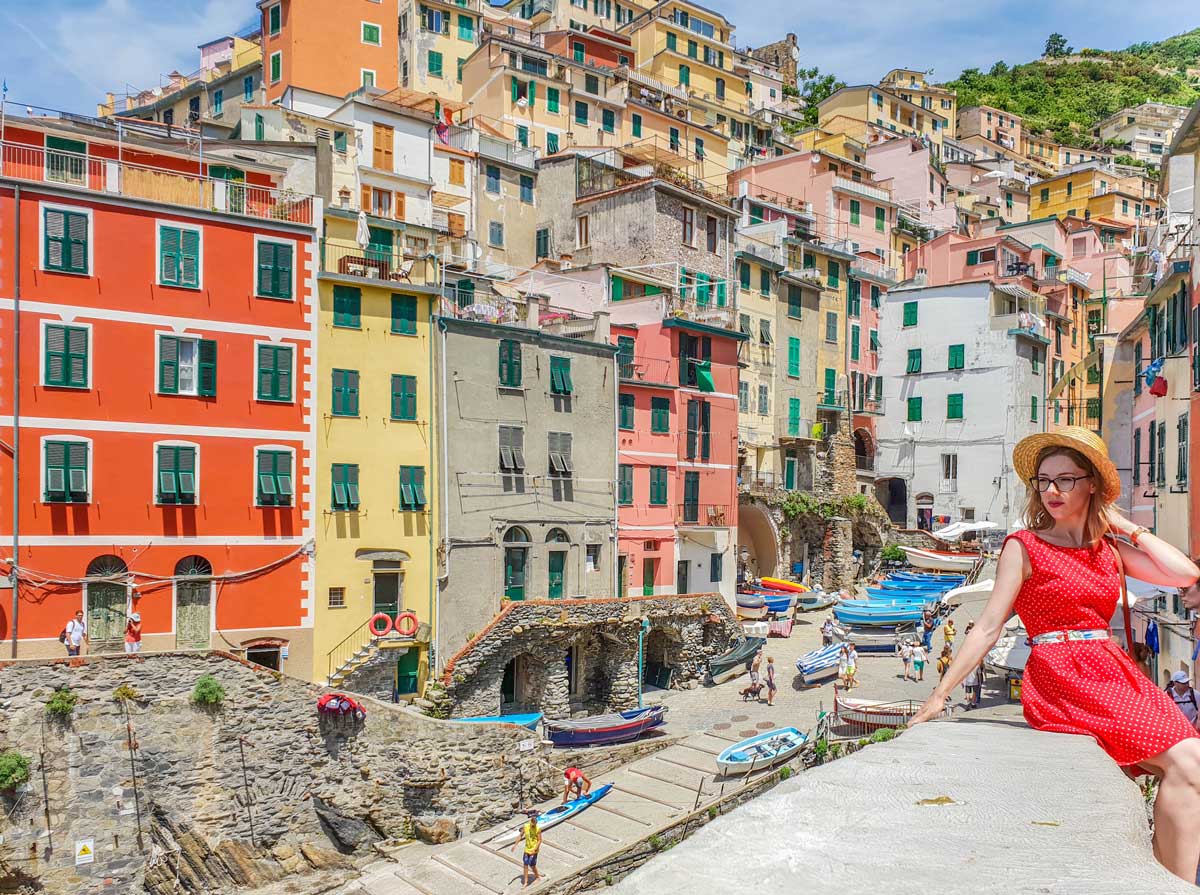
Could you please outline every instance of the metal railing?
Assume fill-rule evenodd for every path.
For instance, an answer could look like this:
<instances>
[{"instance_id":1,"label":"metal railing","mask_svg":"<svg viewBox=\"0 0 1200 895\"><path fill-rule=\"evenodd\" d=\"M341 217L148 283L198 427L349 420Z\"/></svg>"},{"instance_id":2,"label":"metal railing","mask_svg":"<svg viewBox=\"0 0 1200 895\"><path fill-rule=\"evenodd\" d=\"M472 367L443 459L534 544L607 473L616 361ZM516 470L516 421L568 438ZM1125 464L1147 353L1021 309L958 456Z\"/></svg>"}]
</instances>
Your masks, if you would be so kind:
<instances>
[{"instance_id":1,"label":"metal railing","mask_svg":"<svg viewBox=\"0 0 1200 895\"><path fill-rule=\"evenodd\" d=\"M370 619L368 618L327 653L327 682L339 670L351 660L358 652L378 639L369 630Z\"/></svg>"},{"instance_id":2,"label":"metal railing","mask_svg":"<svg viewBox=\"0 0 1200 895\"><path fill-rule=\"evenodd\" d=\"M314 223L313 197L289 190L257 185L238 180L214 177L199 173L202 168L212 169L216 164L189 159L185 162L197 169L195 173L130 163L116 159L102 158L6 141L0 144L0 176L134 199L144 200L253 218L309 225Z\"/></svg>"},{"instance_id":3,"label":"metal railing","mask_svg":"<svg viewBox=\"0 0 1200 895\"><path fill-rule=\"evenodd\" d=\"M834 176L834 188L852 192L867 198L878 201L891 202L891 192L880 188L867 185L852 179Z\"/></svg>"},{"instance_id":4,"label":"metal railing","mask_svg":"<svg viewBox=\"0 0 1200 895\"><path fill-rule=\"evenodd\" d=\"M733 516L729 504L707 504L686 502L676 506L675 522L679 526L716 527L728 527L732 525Z\"/></svg>"},{"instance_id":5,"label":"metal railing","mask_svg":"<svg viewBox=\"0 0 1200 895\"><path fill-rule=\"evenodd\" d=\"M664 95L668 95L685 101L689 98L686 89L660 81L627 66L619 66L614 70L619 77L623 77L630 82Z\"/></svg>"},{"instance_id":6,"label":"metal railing","mask_svg":"<svg viewBox=\"0 0 1200 895\"><path fill-rule=\"evenodd\" d=\"M513 301L490 293L478 293L473 290L462 290L450 285L443 285L438 314L444 317L497 324L521 325L528 319L528 304Z\"/></svg>"},{"instance_id":7,"label":"metal railing","mask_svg":"<svg viewBox=\"0 0 1200 895\"><path fill-rule=\"evenodd\" d=\"M695 322L732 330L737 328L737 312L735 308L729 306L721 307L711 303L703 303L690 298L681 298L677 296L668 297L667 310L669 315L686 319Z\"/></svg>"},{"instance_id":8,"label":"metal railing","mask_svg":"<svg viewBox=\"0 0 1200 895\"><path fill-rule=\"evenodd\" d=\"M875 467L875 459L873 455L855 454L856 469L864 471L873 471Z\"/></svg>"},{"instance_id":9,"label":"metal railing","mask_svg":"<svg viewBox=\"0 0 1200 895\"><path fill-rule=\"evenodd\" d=\"M382 245L369 245L364 249L354 242L326 239L322 241L321 262L321 272L331 273L399 284L425 285L437 282L437 258L427 253L419 254L411 253L395 247Z\"/></svg>"},{"instance_id":10,"label":"metal railing","mask_svg":"<svg viewBox=\"0 0 1200 895\"><path fill-rule=\"evenodd\" d=\"M881 261L875 261L858 257L850 265L851 274L881 281L890 284L895 284L899 279L897 271L893 268L886 265Z\"/></svg>"},{"instance_id":11,"label":"metal railing","mask_svg":"<svg viewBox=\"0 0 1200 895\"><path fill-rule=\"evenodd\" d=\"M673 371L671 359L645 356L631 356L617 354L618 376L623 382L654 384L672 384L678 380L678 374Z\"/></svg>"},{"instance_id":12,"label":"metal railing","mask_svg":"<svg viewBox=\"0 0 1200 895\"><path fill-rule=\"evenodd\" d=\"M896 729L904 726L920 710L922 703L912 700L902 700L890 702L878 702L863 700L863 704L846 706L838 703L834 711L826 718L828 737L832 739L859 739L870 736L880 729Z\"/></svg>"}]
</instances>

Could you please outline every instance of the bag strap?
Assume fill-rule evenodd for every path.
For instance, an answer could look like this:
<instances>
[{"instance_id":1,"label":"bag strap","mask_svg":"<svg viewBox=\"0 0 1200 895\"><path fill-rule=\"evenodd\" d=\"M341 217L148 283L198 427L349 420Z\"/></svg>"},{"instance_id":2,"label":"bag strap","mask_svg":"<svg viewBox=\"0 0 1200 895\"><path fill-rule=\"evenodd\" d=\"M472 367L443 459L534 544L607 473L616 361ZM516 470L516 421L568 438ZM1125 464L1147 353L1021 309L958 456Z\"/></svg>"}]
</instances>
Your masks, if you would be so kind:
<instances>
[{"instance_id":1,"label":"bag strap","mask_svg":"<svg viewBox=\"0 0 1200 895\"><path fill-rule=\"evenodd\" d=\"M1115 539L1105 536L1114 556L1120 583L1122 611L1126 640L1126 649L1131 658L1137 661L1134 649L1134 642L1132 634L1131 613L1129 604L1125 570L1122 558Z\"/></svg>"}]
</instances>

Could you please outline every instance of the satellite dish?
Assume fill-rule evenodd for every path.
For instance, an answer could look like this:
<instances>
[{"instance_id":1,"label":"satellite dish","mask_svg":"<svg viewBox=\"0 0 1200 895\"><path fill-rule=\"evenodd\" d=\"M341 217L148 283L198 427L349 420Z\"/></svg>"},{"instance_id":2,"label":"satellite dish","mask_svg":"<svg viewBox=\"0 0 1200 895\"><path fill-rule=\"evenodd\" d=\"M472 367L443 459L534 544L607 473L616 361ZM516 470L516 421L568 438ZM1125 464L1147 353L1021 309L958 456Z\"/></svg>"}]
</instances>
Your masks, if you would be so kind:
<instances>
[{"instance_id":1,"label":"satellite dish","mask_svg":"<svg viewBox=\"0 0 1200 895\"><path fill-rule=\"evenodd\" d=\"M518 99L516 104L519 108L524 109L528 107L528 101L526 97L523 96Z\"/></svg>"},{"instance_id":2,"label":"satellite dish","mask_svg":"<svg viewBox=\"0 0 1200 895\"><path fill-rule=\"evenodd\" d=\"M164 94L161 87L155 87L152 91L152 95L156 97L160 97Z\"/></svg>"},{"instance_id":3,"label":"satellite dish","mask_svg":"<svg viewBox=\"0 0 1200 895\"><path fill-rule=\"evenodd\" d=\"M815 165L821 162L821 157L819 153L813 153L810 159L811 163Z\"/></svg>"}]
</instances>

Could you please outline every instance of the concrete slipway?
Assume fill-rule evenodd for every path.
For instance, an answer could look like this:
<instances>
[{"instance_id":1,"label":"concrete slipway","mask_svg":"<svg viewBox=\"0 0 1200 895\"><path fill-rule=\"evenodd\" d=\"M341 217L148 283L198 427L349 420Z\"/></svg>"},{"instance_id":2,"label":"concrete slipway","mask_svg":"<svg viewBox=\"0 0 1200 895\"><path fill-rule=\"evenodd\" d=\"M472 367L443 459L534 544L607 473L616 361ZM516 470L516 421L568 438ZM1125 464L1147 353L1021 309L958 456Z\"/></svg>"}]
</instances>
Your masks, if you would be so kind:
<instances>
[{"instance_id":1,"label":"concrete slipway","mask_svg":"<svg viewBox=\"0 0 1200 895\"><path fill-rule=\"evenodd\" d=\"M1040 733L1016 724L966 721L930 723L907 732L891 743L871 746L853 755L800 774L697 831L693 837L653 859L611 890L616 895L659 895L682 892L692 895L794 895L806 892L880 892L888 895L1052 893L1056 895L1195 895L1197 889L1166 872L1153 860L1141 792L1089 738Z\"/></svg>"}]
</instances>

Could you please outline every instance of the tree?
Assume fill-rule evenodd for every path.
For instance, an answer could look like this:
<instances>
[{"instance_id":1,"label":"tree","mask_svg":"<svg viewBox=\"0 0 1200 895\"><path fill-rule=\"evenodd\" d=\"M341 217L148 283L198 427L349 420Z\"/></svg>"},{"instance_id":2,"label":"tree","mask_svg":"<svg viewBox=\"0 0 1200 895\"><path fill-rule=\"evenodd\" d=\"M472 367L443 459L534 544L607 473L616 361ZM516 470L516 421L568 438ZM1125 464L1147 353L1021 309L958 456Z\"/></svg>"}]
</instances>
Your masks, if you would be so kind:
<instances>
[{"instance_id":1,"label":"tree","mask_svg":"<svg viewBox=\"0 0 1200 895\"><path fill-rule=\"evenodd\" d=\"M989 76L996 77L1006 74L1009 70L1009 66L1002 60L996 62L989 71Z\"/></svg>"},{"instance_id":2,"label":"tree","mask_svg":"<svg viewBox=\"0 0 1200 895\"><path fill-rule=\"evenodd\" d=\"M1044 52L1044 56L1054 58L1066 56L1072 52L1072 48L1068 46L1066 39L1061 33L1053 32L1048 38L1045 44Z\"/></svg>"},{"instance_id":3,"label":"tree","mask_svg":"<svg viewBox=\"0 0 1200 895\"><path fill-rule=\"evenodd\" d=\"M838 90L846 86L845 82L838 79L832 74L822 75L817 67L807 69L797 69L797 79L800 96L804 102L803 117L805 124L815 126L818 121L818 114L817 105Z\"/></svg>"}]
</instances>

